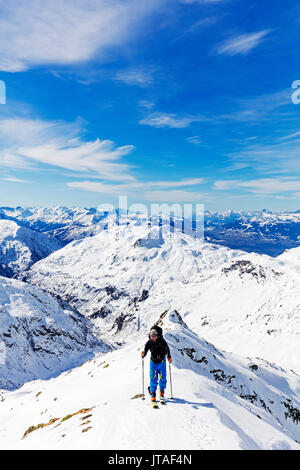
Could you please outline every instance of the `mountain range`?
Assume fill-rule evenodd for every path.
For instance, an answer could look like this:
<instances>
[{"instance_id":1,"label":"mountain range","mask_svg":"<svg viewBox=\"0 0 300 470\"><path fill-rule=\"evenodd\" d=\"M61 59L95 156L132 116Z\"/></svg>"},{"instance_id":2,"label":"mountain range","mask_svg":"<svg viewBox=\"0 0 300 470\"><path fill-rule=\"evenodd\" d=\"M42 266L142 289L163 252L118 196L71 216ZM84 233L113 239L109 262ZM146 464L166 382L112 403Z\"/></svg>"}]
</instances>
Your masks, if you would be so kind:
<instances>
[{"instance_id":1,"label":"mountain range","mask_svg":"<svg viewBox=\"0 0 300 470\"><path fill-rule=\"evenodd\" d=\"M101 218L96 210L57 208L50 209L0 208L0 251L1 255L0 290L0 398L3 420L0 428L1 444L5 448L58 448L163 449L202 448L207 449L300 449L300 359L299 346L300 324L299 265L300 251L294 233L285 243L294 239L295 246L283 251L282 234L274 227L285 223L297 225L297 213L276 215L264 212L247 217L252 221L249 227L237 228L251 238L253 225L273 228L272 254L261 252L264 234L257 238L256 250L235 248L208 238L209 223L207 218L205 238L201 239L192 232L186 233L163 218L159 224L140 214L125 215L116 221L113 213ZM150 327L156 322L161 325L172 354L173 397L169 379L166 408L160 410L154 434L139 431L153 414L145 389L141 390L141 351L147 339ZM220 234L234 214L209 214L211 233L218 228ZM240 242L242 247L247 237L242 236ZM166 435L163 430L170 427L172 431Z\"/></svg>"},{"instance_id":2,"label":"mountain range","mask_svg":"<svg viewBox=\"0 0 300 470\"><path fill-rule=\"evenodd\" d=\"M255 252L272 256L277 256L286 250L300 245L300 211L289 212L285 211L278 212L263 210L261 211L226 211L220 212L204 211L204 235L207 242L223 245L235 249L240 249L247 252ZM106 215L94 208L70 208L61 206L50 208L44 208L0 207L0 219L12 220L25 227L46 233L64 243L95 235L101 231L100 223Z\"/></svg>"}]
</instances>

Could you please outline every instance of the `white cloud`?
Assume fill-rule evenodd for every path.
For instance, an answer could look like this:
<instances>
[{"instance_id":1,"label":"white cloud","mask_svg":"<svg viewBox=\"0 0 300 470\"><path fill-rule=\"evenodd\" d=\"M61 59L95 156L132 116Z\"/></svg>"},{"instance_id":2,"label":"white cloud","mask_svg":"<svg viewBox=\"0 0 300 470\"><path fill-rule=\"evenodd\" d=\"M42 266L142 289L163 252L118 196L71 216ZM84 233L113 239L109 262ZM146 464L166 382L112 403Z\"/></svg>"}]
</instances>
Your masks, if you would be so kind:
<instances>
[{"instance_id":1,"label":"white cloud","mask_svg":"<svg viewBox=\"0 0 300 470\"><path fill-rule=\"evenodd\" d=\"M232 189L232 187L236 186L239 182L238 180L216 180L213 185L213 189L220 190L225 190Z\"/></svg>"},{"instance_id":2,"label":"white cloud","mask_svg":"<svg viewBox=\"0 0 300 470\"><path fill-rule=\"evenodd\" d=\"M282 193L291 193L295 192L300 191L300 180L292 177L288 177L284 178L260 178L246 181L240 180L223 180L215 181L213 188L217 190L222 190L243 189L259 195L274 195Z\"/></svg>"},{"instance_id":3,"label":"white cloud","mask_svg":"<svg viewBox=\"0 0 300 470\"><path fill-rule=\"evenodd\" d=\"M0 121L1 155L1 167L32 169L41 164L67 169L75 172L92 175L92 177L100 177L110 180L134 180L129 166L121 158L133 151L134 146L128 145L118 147L110 140L83 141L81 135L83 131L81 121L70 124L62 122L54 122L22 118L18 119L11 118Z\"/></svg>"},{"instance_id":4,"label":"white cloud","mask_svg":"<svg viewBox=\"0 0 300 470\"><path fill-rule=\"evenodd\" d=\"M258 143L245 146L242 150L230 153L228 156L231 162L235 165L242 165L242 168L251 167L249 168L254 168L258 171L270 174L288 173L292 175L299 174L299 157L300 149L299 140L285 141L280 141L280 143L267 144L263 145Z\"/></svg>"},{"instance_id":5,"label":"white cloud","mask_svg":"<svg viewBox=\"0 0 300 470\"><path fill-rule=\"evenodd\" d=\"M289 116L294 119L291 109L291 92L289 88L278 91L267 93L249 98L230 99L229 109L230 107L230 112L214 116L214 120L225 120L250 123L264 121L267 119L274 121L275 117L280 120Z\"/></svg>"},{"instance_id":6,"label":"white cloud","mask_svg":"<svg viewBox=\"0 0 300 470\"><path fill-rule=\"evenodd\" d=\"M146 191L145 195L146 199L152 202L167 202L178 203L182 202L199 203L203 203L204 199L204 195L203 193L191 191L183 190L172 190L164 191ZM205 197L207 200L207 195Z\"/></svg>"},{"instance_id":7,"label":"white cloud","mask_svg":"<svg viewBox=\"0 0 300 470\"><path fill-rule=\"evenodd\" d=\"M4 181L16 183L22 184L27 183L31 183L31 181L22 179L16 177L10 176L5 177L1 178L2 181Z\"/></svg>"},{"instance_id":8,"label":"white cloud","mask_svg":"<svg viewBox=\"0 0 300 470\"><path fill-rule=\"evenodd\" d=\"M91 192L95 192L105 194L111 194L118 193L118 194L126 192L127 185L113 184L109 184L100 182L85 180L87 181L83 181L69 182L67 184L68 187L74 189L78 189Z\"/></svg>"},{"instance_id":9,"label":"white cloud","mask_svg":"<svg viewBox=\"0 0 300 470\"><path fill-rule=\"evenodd\" d=\"M279 178L261 178L263 179L258 179L242 182L240 182L238 186L246 188L253 192L263 194L274 194L278 193L287 192L300 191L300 180L296 180L292 178L281 179Z\"/></svg>"},{"instance_id":10,"label":"white cloud","mask_svg":"<svg viewBox=\"0 0 300 470\"><path fill-rule=\"evenodd\" d=\"M205 182L205 178L188 178L190 179L185 179L177 181L167 181L149 182L143 183L147 188L151 187L153 188L157 187L164 188L185 187L197 185L202 184Z\"/></svg>"},{"instance_id":11,"label":"white cloud","mask_svg":"<svg viewBox=\"0 0 300 470\"><path fill-rule=\"evenodd\" d=\"M188 127L191 123L204 120L204 118L195 116L190 116L180 117L173 113L157 112L153 112L139 121L140 124L147 125L152 127L161 128L167 127L172 128L183 128Z\"/></svg>"},{"instance_id":12,"label":"white cloud","mask_svg":"<svg viewBox=\"0 0 300 470\"><path fill-rule=\"evenodd\" d=\"M98 177L100 176L106 179L114 180L133 179L133 177L125 173L128 169L126 165L121 163L120 159L131 152L135 148L130 145L115 148L114 141L96 139L95 141L83 142L79 140L60 142L45 143L29 147L20 147L18 151L24 157L40 163L48 164L79 172L94 172Z\"/></svg>"},{"instance_id":13,"label":"white cloud","mask_svg":"<svg viewBox=\"0 0 300 470\"><path fill-rule=\"evenodd\" d=\"M155 105L156 104L152 101L146 100L140 100L138 103L141 108L144 108L149 110L153 108Z\"/></svg>"},{"instance_id":14,"label":"white cloud","mask_svg":"<svg viewBox=\"0 0 300 470\"><path fill-rule=\"evenodd\" d=\"M224 2L229 0L180 0L181 3L192 4L200 4L198 3L207 4L219 3Z\"/></svg>"},{"instance_id":15,"label":"white cloud","mask_svg":"<svg viewBox=\"0 0 300 470\"><path fill-rule=\"evenodd\" d=\"M211 17L202 18L202 19L195 22L188 28L187 28L183 34L179 36L180 38L189 34L193 34L198 32L198 31L203 29L203 27L208 27L214 25L219 19L219 17L215 16L209 16Z\"/></svg>"},{"instance_id":16,"label":"white cloud","mask_svg":"<svg viewBox=\"0 0 300 470\"><path fill-rule=\"evenodd\" d=\"M0 13L0 70L11 72L24 71L31 67L46 64L61 64L65 65L83 62L95 57L102 59L112 47L121 47L131 38L140 32L143 19L154 13L165 4L165 0L117 0L113 1L101 0L43 0L32 0L28 2L21 2L17 0L11 0L7 2L1 2Z\"/></svg>"},{"instance_id":17,"label":"white cloud","mask_svg":"<svg viewBox=\"0 0 300 470\"><path fill-rule=\"evenodd\" d=\"M36 140L37 138L39 141L46 132L49 136L49 133L50 128L55 134L55 129L60 123L51 123L43 120L26 118L22 117L18 118L7 117L0 120L0 139L3 146L3 142L7 145L11 144L28 143ZM65 125L63 131L67 131L66 126Z\"/></svg>"},{"instance_id":18,"label":"white cloud","mask_svg":"<svg viewBox=\"0 0 300 470\"><path fill-rule=\"evenodd\" d=\"M195 135L197 136L193 136L186 138L186 142L187 141L190 143L197 145L203 143L202 140L201 140L199 135Z\"/></svg>"},{"instance_id":19,"label":"white cloud","mask_svg":"<svg viewBox=\"0 0 300 470\"><path fill-rule=\"evenodd\" d=\"M68 188L77 189L109 195L115 194L122 195L129 195L138 197L139 199L144 198L149 201L162 203L166 202L179 203L185 202L202 203L204 199L204 194L202 193L185 189L151 189L151 187L159 186L161 184L166 187L187 186L181 182L168 182L168 186L164 183L155 182L120 184L108 184L100 182L88 181L83 181L79 182L71 182L67 183Z\"/></svg>"},{"instance_id":20,"label":"white cloud","mask_svg":"<svg viewBox=\"0 0 300 470\"><path fill-rule=\"evenodd\" d=\"M247 34L242 34L238 36L232 37L223 42L217 46L217 54L224 54L232 56L239 54L245 55L249 53L253 49L258 46L271 31L270 29L266 29L258 32Z\"/></svg>"},{"instance_id":21,"label":"white cloud","mask_svg":"<svg viewBox=\"0 0 300 470\"><path fill-rule=\"evenodd\" d=\"M163 200L170 196L175 197L186 194L184 199L192 200L197 193L190 191L190 188L204 183L206 179L199 177L186 178L178 180L142 181L137 179L133 173L133 168L124 161L124 157L131 153L135 149L133 145L116 146L113 141L96 139L91 141L84 141L84 123L79 120L73 123L68 123L61 121L47 121L21 117L23 118L12 118L0 119L0 129L1 155L0 168L7 170L47 170L51 169L56 171L63 169L68 170L69 175L80 179L66 184L70 188L106 194L118 193L149 194L154 193L153 197L164 196ZM7 174L1 178L7 181L21 183L26 181Z\"/></svg>"},{"instance_id":22,"label":"white cloud","mask_svg":"<svg viewBox=\"0 0 300 470\"><path fill-rule=\"evenodd\" d=\"M300 135L300 131L296 131L298 132L295 132L286 136L281 137L279 140L287 140L292 138L293 139L295 137L299 137Z\"/></svg>"},{"instance_id":23,"label":"white cloud","mask_svg":"<svg viewBox=\"0 0 300 470\"><path fill-rule=\"evenodd\" d=\"M134 69L129 69L118 72L115 76L115 80L119 81L127 85L131 85L138 86L142 88L146 88L154 84L154 78L155 68L144 69L138 68L132 68Z\"/></svg>"},{"instance_id":24,"label":"white cloud","mask_svg":"<svg viewBox=\"0 0 300 470\"><path fill-rule=\"evenodd\" d=\"M146 191L148 195L152 193L163 193L167 192L176 193L177 190L173 189L169 192L169 188L188 187L202 184L205 182L204 178L191 178L187 179L172 181L135 181L118 184L112 184L95 181L88 181L90 180L72 182L66 183L69 188L80 189L93 192L97 192L106 194L113 193L130 193ZM156 189L159 188L159 191Z\"/></svg>"}]
</instances>

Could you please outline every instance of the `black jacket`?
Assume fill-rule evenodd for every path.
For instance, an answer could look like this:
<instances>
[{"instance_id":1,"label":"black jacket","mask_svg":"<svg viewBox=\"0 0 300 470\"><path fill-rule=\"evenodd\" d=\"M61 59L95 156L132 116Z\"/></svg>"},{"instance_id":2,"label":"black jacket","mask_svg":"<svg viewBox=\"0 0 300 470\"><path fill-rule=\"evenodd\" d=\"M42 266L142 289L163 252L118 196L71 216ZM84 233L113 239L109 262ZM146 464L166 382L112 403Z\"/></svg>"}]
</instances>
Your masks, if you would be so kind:
<instances>
[{"instance_id":1,"label":"black jacket","mask_svg":"<svg viewBox=\"0 0 300 470\"><path fill-rule=\"evenodd\" d=\"M168 358L171 358L170 350L169 347L164 338L160 337L158 337L156 341L151 340L151 339L147 341L144 351L146 357L146 355L149 349L151 353L151 361L157 364L161 362L165 358L166 354Z\"/></svg>"}]
</instances>

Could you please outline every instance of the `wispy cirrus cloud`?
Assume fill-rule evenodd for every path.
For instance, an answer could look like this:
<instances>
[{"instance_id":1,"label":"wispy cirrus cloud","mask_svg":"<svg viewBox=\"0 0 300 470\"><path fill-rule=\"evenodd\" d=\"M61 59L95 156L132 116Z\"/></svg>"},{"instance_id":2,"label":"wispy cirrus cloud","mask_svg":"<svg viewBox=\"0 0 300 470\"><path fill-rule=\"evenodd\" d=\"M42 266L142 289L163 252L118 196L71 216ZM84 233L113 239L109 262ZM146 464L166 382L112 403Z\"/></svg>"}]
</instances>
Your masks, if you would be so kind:
<instances>
[{"instance_id":1,"label":"wispy cirrus cloud","mask_svg":"<svg viewBox=\"0 0 300 470\"><path fill-rule=\"evenodd\" d=\"M26 183L30 181L7 173L13 170L23 170L32 172L43 169L60 169L69 170L64 175L64 179L71 176L76 177L76 181L70 181L65 183L69 189L88 191L105 195L120 194L132 194L139 197L143 195L145 199L155 201L184 202L198 200L203 195L191 189L205 183L205 178L197 177L174 180L141 181L134 174L134 169L124 161L124 157L131 153L134 149L133 145L117 146L112 141L96 139L91 141L84 141L84 123L79 120L73 123L47 121L22 117L18 118L12 118L0 119L1 158L0 169L4 170L2 180L13 183Z\"/></svg>"},{"instance_id":2,"label":"wispy cirrus cloud","mask_svg":"<svg viewBox=\"0 0 300 470\"><path fill-rule=\"evenodd\" d=\"M279 140L281 141L285 140L285 141L296 138L300 138L300 131L295 131L297 132L294 132L285 136L280 137Z\"/></svg>"},{"instance_id":3,"label":"wispy cirrus cloud","mask_svg":"<svg viewBox=\"0 0 300 470\"><path fill-rule=\"evenodd\" d=\"M26 180L22 179L12 176L8 176L0 179L3 181L4 181L16 183L22 184L31 183L31 181L30 180Z\"/></svg>"},{"instance_id":4,"label":"wispy cirrus cloud","mask_svg":"<svg viewBox=\"0 0 300 470\"><path fill-rule=\"evenodd\" d=\"M147 200L153 202L193 202L202 201L204 197L203 193L190 189L194 186L202 185L205 181L203 178L193 178L174 181L160 181L136 182L121 184L114 184L92 181L77 181L67 183L67 186L72 189L78 189L86 191L100 193L104 195L118 194L119 195L123 194L143 197Z\"/></svg>"},{"instance_id":5,"label":"wispy cirrus cloud","mask_svg":"<svg viewBox=\"0 0 300 470\"><path fill-rule=\"evenodd\" d=\"M7 118L0 121L1 154L2 156L0 164L1 168L20 169L38 169L41 165L66 169L79 174L92 175L92 177L100 177L110 180L134 180L130 167L121 159L134 150L134 145L116 146L113 141L96 139L92 141L83 140L83 125L81 121L70 123L55 121L34 120L27 118Z\"/></svg>"},{"instance_id":6,"label":"wispy cirrus cloud","mask_svg":"<svg viewBox=\"0 0 300 470\"><path fill-rule=\"evenodd\" d=\"M158 187L162 189L168 188L183 187L195 186L196 185L203 184L205 181L205 179L201 177L202 178L189 178L181 180L173 181L165 181L147 182L142 184L147 186L145 187L149 189L152 188L156 188Z\"/></svg>"},{"instance_id":7,"label":"wispy cirrus cloud","mask_svg":"<svg viewBox=\"0 0 300 470\"><path fill-rule=\"evenodd\" d=\"M287 112L292 116L290 107L291 103L291 93L290 89L284 89L279 91L267 93L249 98L239 99L230 104L231 109L230 112L216 116L216 119L248 123L257 121L257 122L268 119L274 120L276 118L281 118L283 110L285 113L285 119L288 115Z\"/></svg>"},{"instance_id":8,"label":"wispy cirrus cloud","mask_svg":"<svg viewBox=\"0 0 300 470\"><path fill-rule=\"evenodd\" d=\"M32 183L32 181L31 180L23 179L13 175L9 170L0 170L0 181L2 181L12 183L23 184Z\"/></svg>"},{"instance_id":9,"label":"wispy cirrus cloud","mask_svg":"<svg viewBox=\"0 0 300 470\"><path fill-rule=\"evenodd\" d=\"M193 144L198 145L204 142L201 139L199 135L195 135L197 136L193 136L186 138L186 141Z\"/></svg>"},{"instance_id":10,"label":"wispy cirrus cloud","mask_svg":"<svg viewBox=\"0 0 300 470\"><path fill-rule=\"evenodd\" d=\"M185 128L189 126L194 122L207 120L207 118L200 116L179 116L175 113L171 113L161 112L157 111L149 114L143 118L139 122L140 124L147 125L152 127L161 128L167 127L172 128Z\"/></svg>"},{"instance_id":11,"label":"wispy cirrus cloud","mask_svg":"<svg viewBox=\"0 0 300 470\"><path fill-rule=\"evenodd\" d=\"M26 158L36 162L55 166L82 173L87 172L95 172L95 176L100 176L106 179L115 180L134 179L134 177L128 173L128 166L120 161L122 157L129 154L135 147L131 145L116 147L113 141L97 139L93 141L84 142L76 139L74 141L64 142L58 141L27 147L19 147L19 153Z\"/></svg>"},{"instance_id":12,"label":"wispy cirrus cloud","mask_svg":"<svg viewBox=\"0 0 300 470\"><path fill-rule=\"evenodd\" d=\"M195 22L188 28L185 31L181 36L180 34L180 38L186 35L190 34L194 34L200 31L205 27L211 26L215 24L219 21L219 17L217 16L210 16L203 18Z\"/></svg>"},{"instance_id":13,"label":"wispy cirrus cloud","mask_svg":"<svg viewBox=\"0 0 300 470\"><path fill-rule=\"evenodd\" d=\"M232 56L240 54L242 55L246 55L259 45L273 30L269 29L264 30L252 33L241 34L230 38L217 45L216 50L217 53Z\"/></svg>"},{"instance_id":14,"label":"wispy cirrus cloud","mask_svg":"<svg viewBox=\"0 0 300 470\"><path fill-rule=\"evenodd\" d=\"M114 79L125 84L125 85L138 86L142 88L146 88L152 86L154 83L154 75L156 71L155 67L145 68L140 68L136 67L138 68L133 68L120 71L115 75Z\"/></svg>"},{"instance_id":15,"label":"wispy cirrus cloud","mask_svg":"<svg viewBox=\"0 0 300 470\"><path fill-rule=\"evenodd\" d=\"M107 194L112 193L116 193L148 191L155 191L176 190L176 188L188 188L194 186L203 184L206 180L203 178L190 178L186 179L171 181L135 181L124 183L115 184L100 182L102 181L92 181L88 180L71 182L67 183L68 188L81 189L88 191L103 193Z\"/></svg>"},{"instance_id":16,"label":"wispy cirrus cloud","mask_svg":"<svg viewBox=\"0 0 300 470\"><path fill-rule=\"evenodd\" d=\"M161 10L166 2L162 0L116 0L112 2L105 0L54 0L50 2L45 0L32 0L26 3L14 0L7 2L2 2L0 8L0 70L10 72L23 71L35 66L50 64L68 65L85 62L95 57L99 60L106 57L108 52L113 48L120 48L130 39L140 33L143 20Z\"/></svg>"},{"instance_id":17,"label":"wispy cirrus cloud","mask_svg":"<svg viewBox=\"0 0 300 470\"><path fill-rule=\"evenodd\" d=\"M146 199L152 202L156 202L177 203L183 202L196 203L203 203L204 198L207 200L208 196L203 194L205 193L186 190L168 190L166 191L152 191L150 192L146 191L145 195Z\"/></svg>"},{"instance_id":18,"label":"wispy cirrus cloud","mask_svg":"<svg viewBox=\"0 0 300 470\"><path fill-rule=\"evenodd\" d=\"M222 2L224 3L229 0L180 0L181 3L192 4L207 4L222 3Z\"/></svg>"},{"instance_id":19,"label":"wispy cirrus cloud","mask_svg":"<svg viewBox=\"0 0 300 470\"><path fill-rule=\"evenodd\" d=\"M266 174L289 174L294 175L300 173L299 163L300 145L300 139L292 140L282 141L278 141L271 144L254 143L247 145L242 149L229 153L227 156L230 162L238 168L254 168L258 172Z\"/></svg>"},{"instance_id":20,"label":"wispy cirrus cloud","mask_svg":"<svg viewBox=\"0 0 300 470\"><path fill-rule=\"evenodd\" d=\"M154 101L146 100L140 100L138 103L138 105L142 108L150 110L155 107L155 103Z\"/></svg>"},{"instance_id":21,"label":"wispy cirrus cloud","mask_svg":"<svg viewBox=\"0 0 300 470\"><path fill-rule=\"evenodd\" d=\"M292 177L285 177L283 178L260 178L248 180L218 180L214 182L213 189L225 191L223 190L241 189L255 194L265 196L270 195L279 195L285 193L295 196L296 192L300 190L300 178Z\"/></svg>"},{"instance_id":22,"label":"wispy cirrus cloud","mask_svg":"<svg viewBox=\"0 0 300 470\"><path fill-rule=\"evenodd\" d=\"M229 190L237 186L238 186L239 180L215 180L213 184L213 189L216 190L224 191Z\"/></svg>"},{"instance_id":23,"label":"wispy cirrus cloud","mask_svg":"<svg viewBox=\"0 0 300 470\"><path fill-rule=\"evenodd\" d=\"M199 202L204 200L204 193L196 191L192 191L190 188L186 189L175 189L181 186L187 186L185 181L169 181L167 186L159 182L153 182L133 184L109 184L93 181L74 181L67 184L68 187L72 189L78 189L91 192L99 193L105 195L121 195L136 196L141 197L148 201L161 203L166 202L170 203ZM159 185L163 185L161 189L158 189ZM207 200L207 194L205 197Z\"/></svg>"},{"instance_id":24,"label":"wispy cirrus cloud","mask_svg":"<svg viewBox=\"0 0 300 470\"><path fill-rule=\"evenodd\" d=\"M138 181L125 183L115 184L87 180L83 181L75 181L67 183L67 186L72 189L78 189L86 191L100 193L104 195L119 194L117 195L124 194L131 196L135 196L142 197L146 200L154 202L193 202L203 200L204 194L191 188L204 184L206 180L203 178L189 178L185 179L172 181Z\"/></svg>"}]
</instances>

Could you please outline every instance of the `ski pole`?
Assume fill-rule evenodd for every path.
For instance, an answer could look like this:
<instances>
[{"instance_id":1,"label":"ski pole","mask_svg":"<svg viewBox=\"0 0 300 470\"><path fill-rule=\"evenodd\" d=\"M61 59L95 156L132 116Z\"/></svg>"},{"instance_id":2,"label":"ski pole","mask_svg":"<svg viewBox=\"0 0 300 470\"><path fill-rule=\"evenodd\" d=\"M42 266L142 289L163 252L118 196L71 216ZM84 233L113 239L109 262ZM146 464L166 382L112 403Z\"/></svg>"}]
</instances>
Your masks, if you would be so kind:
<instances>
[{"instance_id":1,"label":"ski pole","mask_svg":"<svg viewBox=\"0 0 300 470\"><path fill-rule=\"evenodd\" d=\"M173 399L172 384L171 370L171 366L169 362L169 370L170 380L171 394L171 399Z\"/></svg>"},{"instance_id":2,"label":"ski pole","mask_svg":"<svg viewBox=\"0 0 300 470\"><path fill-rule=\"evenodd\" d=\"M143 399L142 397L143 401L145 399L144 390L144 358L142 358L142 393Z\"/></svg>"}]
</instances>

